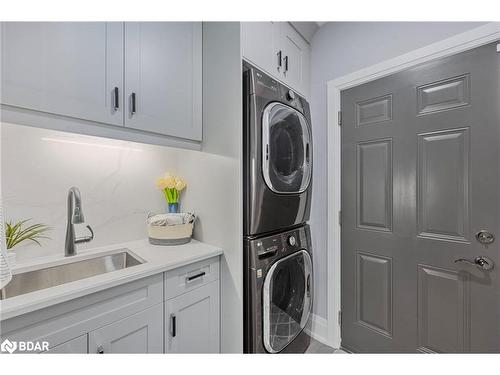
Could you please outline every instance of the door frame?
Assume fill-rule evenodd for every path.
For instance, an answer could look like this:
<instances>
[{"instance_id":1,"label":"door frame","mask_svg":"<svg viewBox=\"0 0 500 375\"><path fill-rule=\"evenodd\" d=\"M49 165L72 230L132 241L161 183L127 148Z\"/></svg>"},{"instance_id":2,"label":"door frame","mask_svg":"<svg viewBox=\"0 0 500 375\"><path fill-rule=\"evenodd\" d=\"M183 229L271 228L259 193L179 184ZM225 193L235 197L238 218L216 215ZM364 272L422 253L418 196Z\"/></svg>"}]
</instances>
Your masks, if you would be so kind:
<instances>
[{"instance_id":1,"label":"door frame","mask_svg":"<svg viewBox=\"0 0 500 375\"><path fill-rule=\"evenodd\" d=\"M338 123L338 114L340 110L341 91L353 87L405 70L422 63L449 56L490 43L500 38L500 22L492 22L415 50L362 69L327 82L327 184L327 226L328 230L327 237L327 336L325 341L334 348L340 348L341 338L341 333L339 321L341 306L341 233L339 212L341 208L341 132ZM324 337L325 332L318 332L317 336ZM500 53L500 46L496 49Z\"/></svg>"}]
</instances>

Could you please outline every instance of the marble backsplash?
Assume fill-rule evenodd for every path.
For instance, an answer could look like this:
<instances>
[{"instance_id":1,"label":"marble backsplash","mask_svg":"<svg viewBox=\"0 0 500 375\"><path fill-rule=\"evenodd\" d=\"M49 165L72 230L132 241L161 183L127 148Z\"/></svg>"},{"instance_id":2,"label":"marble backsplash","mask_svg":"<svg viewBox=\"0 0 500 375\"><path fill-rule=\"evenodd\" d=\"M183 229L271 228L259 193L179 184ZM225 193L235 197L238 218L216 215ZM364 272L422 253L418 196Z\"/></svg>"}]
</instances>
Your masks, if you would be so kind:
<instances>
[{"instance_id":1,"label":"marble backsplash","mask_svg":"<svg viewBox=\"0 0 500 375\"><path fill-rule=\"evenodd\" d=\"M91 225L95 233L95 238L91 243L78 245L78 249L90 248L146 238L145 218L148 212L163 212L167 209L165 199L155 185L155 179L167 170L183 175L188 181L188 187L184 192L181 203L181 210L192 210L202 214L196 229L198 239L203 240L205 230L217 227L211 222L217 219L210 217L214 202L207 201L207 195L216 194L224 189L224 172L233 166L224 167L229 161L219 156L193 151L79 135L18 125L1 123L1 166L4 215L6 220L32 219L32 223L39 222L51 226L50 240L42 240L42 246L27 242L15 249L18 261L30 258L58 254L63 255L67 215L67 191L72 186L77 186L81 192L85 223ZM77 236L87 234L85 225L76 225ZM237 192L229 192L230 196Z\"/></svg>"}]
</instances>

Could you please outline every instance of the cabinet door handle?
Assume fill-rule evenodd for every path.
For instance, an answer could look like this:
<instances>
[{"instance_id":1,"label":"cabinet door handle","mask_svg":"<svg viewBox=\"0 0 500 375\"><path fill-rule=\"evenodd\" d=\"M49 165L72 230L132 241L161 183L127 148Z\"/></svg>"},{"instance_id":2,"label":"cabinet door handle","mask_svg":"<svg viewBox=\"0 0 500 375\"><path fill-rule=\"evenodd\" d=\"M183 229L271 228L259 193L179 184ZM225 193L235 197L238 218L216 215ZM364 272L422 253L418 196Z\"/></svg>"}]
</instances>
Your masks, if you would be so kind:
<instances>
[{"instance_id":1,"label":"cabinet door handle","mask_svg":"<svg viewBox=\"0 0 500 375\"><path fill-rule=\"evenodd\" d=\"M176 318L175 314L171 314L170 317L171 323L170 328L171 326L171 335L172 337L176 337Z\"/></svg>"},{"instance_id":2,"label":"cabinet door handle","mask_svg":"<svg viewBox=\"0 0 500 375\"><path fill-rule=\"evenodd\" d=\"M131 95L131 115L134 115L136 112L136 96L135 92L132 92Z\"/></svg>"},{"instance_id":3,"label":"cabinet door handle","mask_svg":"<svg viewBox=\"0 0 500 375\"><path fill-rule=\"evenodd\" d=\"M285 67L284 72L287 72L289 68L289 57L287 56L285 56L284 61Z\"/></svg>"},{"instance_id":4,"label":"cabinet door handle","mask_svg":"<svg viewBox=\"0 0 500 375\"><path fill-rule=\"evenodd\" d=\"M278 72L282 66L282 51L280 50L277 54L278 64L277 63Z\"/></svg>"},{"instance_id":5,"label":"cabinet door handle","mask_svg":"<svg viewBox=\"0 0 500 375\"><path fill-rule=\"evenodd\" d=\"M186 278L186 281L189 282L205 275L206 274L205 271L203 271L197 274Z\"/></svg>"},{"instance_id":6,"label":"cabinet door handle","mask_svg":"<svg viewBox=\"0 0 500 375\"><path fill-rule=\"evenodd\" d=\"M119 109L119 91L118 87L114 87L114 109L115 111Z\"/></svg>"},{"instance_id":7,"label":"cabinet door handle","mask_svg":"<svg viewBox=\"0 0 500 375\"><path fill-rule=\"evenodd\" d=\"M103 346L100 346L97 348L97 352L95 353L100 354L104 354L104 350Z\"/></svg>"}]
</instances>

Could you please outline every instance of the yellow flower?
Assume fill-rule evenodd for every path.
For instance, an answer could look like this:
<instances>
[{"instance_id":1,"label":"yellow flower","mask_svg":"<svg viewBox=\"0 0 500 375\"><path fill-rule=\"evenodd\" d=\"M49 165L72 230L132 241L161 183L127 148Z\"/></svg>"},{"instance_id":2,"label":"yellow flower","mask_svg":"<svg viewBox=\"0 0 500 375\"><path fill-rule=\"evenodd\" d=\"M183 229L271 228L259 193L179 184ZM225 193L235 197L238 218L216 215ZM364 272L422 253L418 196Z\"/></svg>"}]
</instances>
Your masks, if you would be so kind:
<instances>
[{"instance_id":1,"label":"yellow flower","mask_svg":"<svg viewBox=\"0 0 500 375\"><path fill-rule=\"evenodd\" d=\"M156 186L161 190L164 190L167 186L166 182L164 178L160 177L161 178L158 178L156 182Z\"/></svg>"},{"instance_id":2,"label":"yellow flower","mask_svg":"<svg viewBox=\"0 0 500 375\"><path fill-rule=\"evenodd\" d=\"M175 187L177 191L179 191L183 190L186 186L187 185L185 181L181 178L180 177L176 177L175 180Z\"/></svg>"},{"instance_id":3,"label":"yellow flower","mask_svg":"<svg viewBox=\"0 0 500 375\"><path fill-rule=\"evenodd\" d=\"M173 176L169 173L167 173L164 177L164 182L165 180L166 187L170 189L175 187L176 182L174 176Z\"/></svg>"}]
</instances>

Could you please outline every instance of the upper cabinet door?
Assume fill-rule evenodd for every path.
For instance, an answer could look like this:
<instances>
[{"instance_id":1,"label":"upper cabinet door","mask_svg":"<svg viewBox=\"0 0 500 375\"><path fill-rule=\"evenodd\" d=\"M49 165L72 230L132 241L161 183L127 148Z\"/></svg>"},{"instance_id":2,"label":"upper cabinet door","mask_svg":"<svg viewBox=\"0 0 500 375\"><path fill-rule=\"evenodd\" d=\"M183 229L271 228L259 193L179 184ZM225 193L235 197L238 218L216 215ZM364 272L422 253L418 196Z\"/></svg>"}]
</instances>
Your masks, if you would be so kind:
<instances>
[{"instance_id":1,"label":"upper cabinet door","mask_svg":"<svg viewBox=\"0 0 500 375\"><path fill-rule=\"evenodd\" d=\"M87 22L3 22L1 26L2 30L1 93L1 103L13 106L111 124L123 125L123 109L120 101L123 94L123 23Z\"/></svg>"},{"instance_id":2,"label":"upper cabinet door","mask_svg":"<svg viewBox=\"0 0 500 375\"><path fill-rule=\"evenodd\" d=\"M127 22L125 26L125 126L131 128L198 141L202 140L202 24L198 22Z\"/></svg>"},{"instance_id":3,"label":"upper cabinet door","mask_svg":"<svg viewBox=\"0 0 500 375\"><path fill-rule=\"evenodd\" d=\"M244 57L258 67L272 74L277 75L281 73L284 55L280 45L280 22L241 22L242 53Z\"/></svg>"},{"instance_id":4,"label":"upper cabinet door","mask_svg":"<svg viewBox=\"0 0 500 375\"><path fill-rule=\"evenodd\" d=\"M307 43L295 29L288 23L285 22L281 24L281 40L284 58L283 67L283 79L285 83L305 95L308 95L309 89L309 63L310 55L309 46Z\"/></svg>"}]
</instances>

